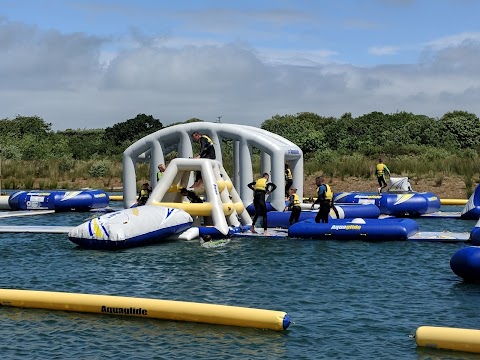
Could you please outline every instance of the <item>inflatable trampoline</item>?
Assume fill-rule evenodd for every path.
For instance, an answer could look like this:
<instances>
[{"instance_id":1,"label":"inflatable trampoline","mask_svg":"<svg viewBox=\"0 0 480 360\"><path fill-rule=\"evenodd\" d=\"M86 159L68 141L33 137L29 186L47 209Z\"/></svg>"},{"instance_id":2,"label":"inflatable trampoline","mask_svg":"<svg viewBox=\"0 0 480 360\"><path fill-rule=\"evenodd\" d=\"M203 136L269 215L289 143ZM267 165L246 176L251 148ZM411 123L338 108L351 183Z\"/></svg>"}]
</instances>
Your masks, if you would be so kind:
<instances>
[{"instance_id":1,"label":"inflatable trampoline","mask_svg":"<svg viewBox=\"0 0 480 360\"><path fill-rule=\"evenodd\" d=\"M385 219L365 219L358 218L350 220L342 219L329 221L329 223L316 223L311 219L293 224L288 230L288 237L307 239L330 240L355 240L378 241L403 241L418 232L419 228L417 223L411 219L397 219L393 218Z\"/></svg>"},{"instance_id":2,"label":"inflatable trampoline","mask_svg":"<svg viewBox=\"0 0 480 360\"><path fill-rule=\"evenodd\" d=\"M59 212L70 211L89 211L93 209L106 208L109 204L109 197L107 193L102 190L90 190L70 191L18 191L13 193L9 196L8 203L11 209L16 210L54 210Z\"/></svg>"},{"instance_id":3,"label":"inflatable trampoline","mask_svg":"<svg viewBox=\"0 0 480 360\"><path fill-rule=\"evenodd\" d=\"M344 203L357 204L374 204L379 207L381 214L390 215L398 217L417 217L421 215L437 212L441 205L440 198L434 194L429 192L414 192L410 190L411 188L407 178L392 178L390 180L390 186L387 192L379 194L375 193L357 192L348 192L336 193L334 197L334 202L340 204Z\"/></svg>"},{"instance_id":4,"label":"inflatable trampoline","mask_svg":"<svg viewBox=\"0 0 480 360\"><path fill-rule=\"evenodd\" d=\"M480 247L472 246L468 246L459 250L454 254L450 260L450 267L454 273L468 282L480 282Z\"/></svg>"},{"instance_id":5,"label":"inflatable trampoline","mask_svg":"<svg viewBox=\"0 0 480 360\"><path fill-rule=\"evenodd\" d=\"M158 206L145 205L102 215L80 225L72 229L68 234L69 240L82 247L93 249L105 249L110 250L126 248L147 245L160 242L171 236L175 235L184 231L191 227L193 220L191 216L183 210Z\"/></svg>"}]
</instances>

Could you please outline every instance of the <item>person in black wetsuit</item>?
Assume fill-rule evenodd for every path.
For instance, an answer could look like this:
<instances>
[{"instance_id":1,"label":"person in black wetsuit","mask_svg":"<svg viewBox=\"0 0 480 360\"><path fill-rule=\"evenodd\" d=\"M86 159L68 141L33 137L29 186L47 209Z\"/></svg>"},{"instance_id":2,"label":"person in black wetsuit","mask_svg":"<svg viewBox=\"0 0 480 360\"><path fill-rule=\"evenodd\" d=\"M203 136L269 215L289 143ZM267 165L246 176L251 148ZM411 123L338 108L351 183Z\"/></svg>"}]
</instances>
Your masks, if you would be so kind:
<instances>
[{"instance_id":1,"label":"person in black wetsuit","mask_svg":"<svg viewBox=\"0 0 480 360\"><path fill-rule=\"evenodd\" d=\"M290 187L289 192L289 201L287 205L284 210L285 211L289 210L291 213L289 220L289 224L292 225L297 222L298 222L302 211L300 204L301 204L299 196L296 193L297 189L293 187Z\"/></svg>"},{"instance_id":2,"label":"person in black wetsuit","mask_svg":"<svg viewBox=\"0 0 480 360\"><path fill-rule=\"evenodd\" d=\"M137 206L141 206L145 205L152 191L152 189L149 184L150 183L143 183L139 192L137 203Z\"/></svg>"},{"instance_id":3,"label":"person in black wetsuit","mask_svg":"<svg viewBox=\"0 0 480 360\"><path fill-rule=\"evenodd\" d=\"M194 132L192 135L193 141L200 143L200 150L199 155L194 158L216 159L216 154L214 144L212 140L206 135L203 135L198 132ZM200 186L202 183L201 171L197 171L195 175L195 181L193 186L194 188Z\"/></svg>"},{"instance_id":4,"label":"person in black wetsuit","mask_svg":"<svg viewBox=\"0 0 480 360\"><path fill-rule=\"evenodd\" d=\"M255 213L250 231L253 233L256 233L255 228L255 224L259 216L262 216L263 220L264 235L268 236L267 227L267 210L265 201L265 197L275 190L278 187L273 183L268 183L269 177L269 173L264 173L263 176L255 181L248 184L248 187L254 191L254 198L253 202L255 209Z\"/></svg>"}]
</instances>

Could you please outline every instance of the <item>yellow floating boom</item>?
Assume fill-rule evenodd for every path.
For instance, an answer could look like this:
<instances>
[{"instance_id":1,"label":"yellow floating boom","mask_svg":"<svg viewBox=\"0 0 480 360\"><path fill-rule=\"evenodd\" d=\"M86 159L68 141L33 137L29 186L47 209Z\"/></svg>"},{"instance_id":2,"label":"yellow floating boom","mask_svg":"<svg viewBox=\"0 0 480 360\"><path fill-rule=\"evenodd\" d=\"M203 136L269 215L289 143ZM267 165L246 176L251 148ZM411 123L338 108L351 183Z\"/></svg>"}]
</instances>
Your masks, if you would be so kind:
<instances>
[{"instance_id":1,"label":"yellow floating boom","mask_svg":"<svg viewBox=\"0 0 480 360\"><path fill-rule=\"evenodd\" d=\"M18 307L93 313L163 319L167 320L182 321L257 328L277 330L284 330L290 325L290 318L287 313L278 311L222 305L167 300L101 295L28 290L0 289L0 305Z\"/></svg>"},{"instance_id":2,"label":"yellow floating boom","mask_svg":"<svg viewBox=\"0 0 480 360\"><path fill-rule=\"evenodd\" d=\"M440 199L441 205L465 205L468 201L467 199Z\"/></svg>"},{"instance_id":3,"label":"yellow floating boom","mask_svg":"<svg viewBox=\"0 0 480 360\"><path fill-rule=\"evenodd\" d=\"M478 353L480 352L480 330L444 327L422 326L417 329L415 337L418 346L462 351Z\"/></svg>"}]
</instances>

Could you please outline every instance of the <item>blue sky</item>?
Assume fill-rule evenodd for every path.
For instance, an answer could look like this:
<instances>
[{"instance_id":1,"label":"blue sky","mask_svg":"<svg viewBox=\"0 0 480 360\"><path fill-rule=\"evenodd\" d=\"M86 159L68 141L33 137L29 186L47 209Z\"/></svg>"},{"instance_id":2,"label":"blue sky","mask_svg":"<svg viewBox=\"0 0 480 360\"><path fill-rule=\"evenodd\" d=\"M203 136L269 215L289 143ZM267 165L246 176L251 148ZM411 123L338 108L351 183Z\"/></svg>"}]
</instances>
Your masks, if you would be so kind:
<instances>
[{"instance_id":1,"label":"blue sky","mask_svg":"<svg viewBox=\"0 0 480 360\"><path fill-rule=\"evenodd\" d=\"M209 1L195 0L167 1L115 0L77 1L73 0L2 0L0 11L0 118L37 115L52 123L53 129L104 128L144 113L160 119L164 125L196 117L213 122L221 115L224 122L257 126L273 116L309 111L325 116L339 117L347 111L357 116L374 111L389 113L404 111L436 117L454 110L463 110L480 115L480 28L478 19L480 1L472 0L276 0Z\"/></svg>"}]
</instances>

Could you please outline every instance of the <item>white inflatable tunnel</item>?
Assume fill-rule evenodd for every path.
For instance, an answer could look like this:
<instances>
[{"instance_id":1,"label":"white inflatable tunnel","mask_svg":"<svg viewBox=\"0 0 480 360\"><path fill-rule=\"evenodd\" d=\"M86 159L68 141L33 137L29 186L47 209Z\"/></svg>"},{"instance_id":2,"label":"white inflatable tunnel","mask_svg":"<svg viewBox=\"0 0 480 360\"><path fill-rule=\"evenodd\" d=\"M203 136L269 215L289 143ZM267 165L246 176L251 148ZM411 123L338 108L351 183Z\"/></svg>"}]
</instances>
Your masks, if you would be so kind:
<instances>
[{"instance_id":1,"label":"white inflatable tunnel","mask_svg":"<svg viewBox=\"0 0 480 360\"><path fill-rule=\"evenodd\" d=\"M280 136L252 126L219 123L194 122L168 127L151 134L139 140L127 148L123 154L123 169L124 207L128 208L135 203L137 193L135 164L140 161L149 162L150 168L150 182L155 188L157 167L161 163L165 163L165 156L176 150L179 158L190 158L194 157L191 133L197 131L210 137L213 141L216 152L217 161L223 165L222 140L233 140L233 167L230 171L232 182L245 206L249 205L253 200L253 192L248 188L248 184L254 180L252 161L253 148L258 149L261 153L261 173L267 172L271 174L270 180L278 186L278 190L272 193L267 200L278 210L282 210L285 206L284 193L285 182L284 173L284 165L288 161L293 177L293 184L297 189L298 196L303 199L303 153L298 146Z\"/></svg>"}]
</instances>

